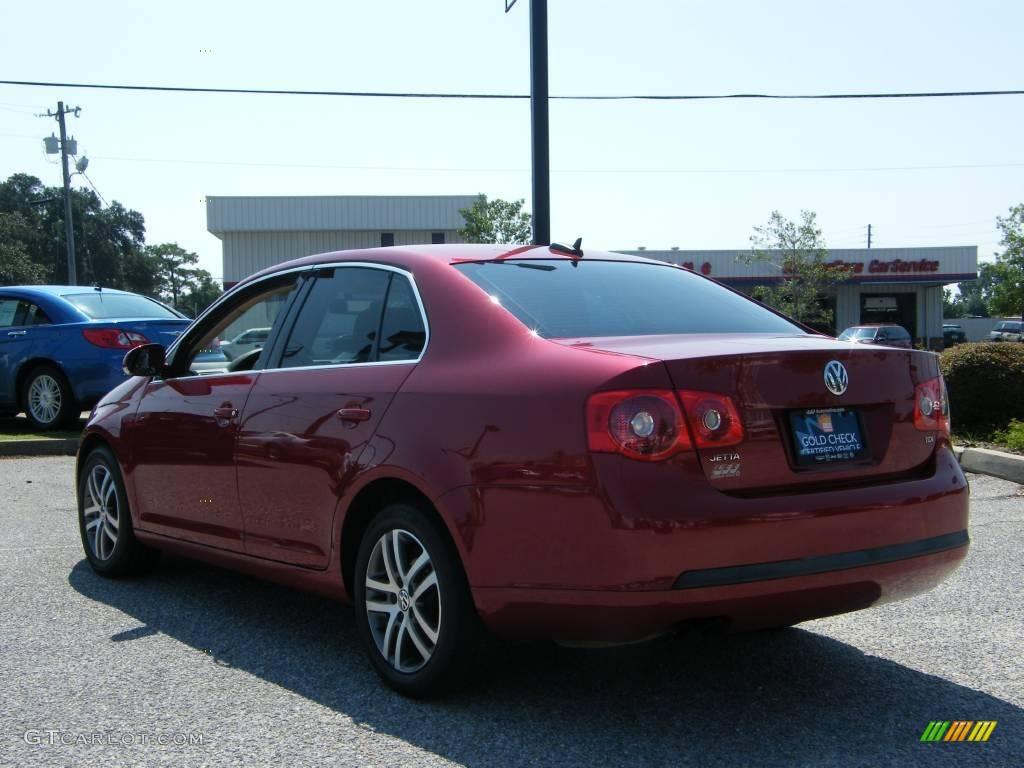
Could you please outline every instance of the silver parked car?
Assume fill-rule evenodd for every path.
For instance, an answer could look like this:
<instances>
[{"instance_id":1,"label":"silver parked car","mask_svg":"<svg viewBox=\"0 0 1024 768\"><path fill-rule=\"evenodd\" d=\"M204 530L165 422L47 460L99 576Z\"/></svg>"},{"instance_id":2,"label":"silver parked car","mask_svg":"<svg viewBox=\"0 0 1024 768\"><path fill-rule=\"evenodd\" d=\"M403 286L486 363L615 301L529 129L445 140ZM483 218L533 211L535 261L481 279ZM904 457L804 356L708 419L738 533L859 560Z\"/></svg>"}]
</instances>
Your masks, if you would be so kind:
<instances>
[{"instance_id":1,"label":"silver parked car","mask_svg":"<svg viewBox=\"0 0 1024 768\"><path fill-rule=\"evenodd\" d=\"M1024 341L1024 321L1002 321L989 333L989 340L998 342L1003 341Z\"/></svg>"},{"instance_id":2,"label":"silver parked car","mask_svg":"<svg viewBox=\"0 0 1024 768\"><path fill-rule=\"evenodd\" d=\"M234 360L246 353L256 349L261 349L269 337L271 327L259 327L246 330L227 341L220 342L221 349L229 360Z\"/></svg>"}]
</instances>

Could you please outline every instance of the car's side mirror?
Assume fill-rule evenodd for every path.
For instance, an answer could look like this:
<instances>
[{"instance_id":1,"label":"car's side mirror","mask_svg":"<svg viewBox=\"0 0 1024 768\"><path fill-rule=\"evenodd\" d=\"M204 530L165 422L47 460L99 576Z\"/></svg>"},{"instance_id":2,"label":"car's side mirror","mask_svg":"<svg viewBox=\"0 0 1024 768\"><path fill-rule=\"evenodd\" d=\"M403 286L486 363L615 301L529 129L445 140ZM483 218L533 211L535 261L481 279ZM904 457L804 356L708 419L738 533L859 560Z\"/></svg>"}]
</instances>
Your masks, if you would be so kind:
<instances>
[{"instance_id":1,"label":"car's side mirror","mask_svg":"<svg viewBox=\"0 0 1024 768\"><path fill-rule=\"evenodd\" d=\"M134 347L126 353L123 362L123 369L126 374L136 376L153 376L158 375L163 371L165 360L165 348L159 344L152 343Z\"/></svg>"}]
</instances>

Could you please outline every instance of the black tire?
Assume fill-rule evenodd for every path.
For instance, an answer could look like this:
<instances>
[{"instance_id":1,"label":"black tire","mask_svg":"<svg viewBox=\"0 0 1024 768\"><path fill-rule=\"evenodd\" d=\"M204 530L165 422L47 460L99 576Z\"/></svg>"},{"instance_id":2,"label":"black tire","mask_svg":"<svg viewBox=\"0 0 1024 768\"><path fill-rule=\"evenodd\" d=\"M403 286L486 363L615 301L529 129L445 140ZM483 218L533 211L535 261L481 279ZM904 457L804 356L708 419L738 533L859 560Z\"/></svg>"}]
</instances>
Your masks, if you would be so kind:
<instances>
[{"instance_id":1,"label":"black tire","mask_svg":"<svg viewBox=\"0 0 1024 768\"><path fill-rule=\"evenodd\" d=\"M28 421L36 429L45 431L70 426L79 419L80 412L69 383L61 371L51 364L42 364L34 367L24 380L21 392L21 401Z\"/></svg>"},{"instance_id":2,"label":"black tire","mask_svg":"<svg viewBox=\"0 0 1024 768\"><path fill-rule=\"evenodd\" d=\"M77 487L79 525L84 551L92 569L98 574L109 577L118 577L142 574L152 569L159 561L159 552L142 544L134 534L127 494L118 464L111 451L104 445L90 452L83 465ZM97 496L105 501L97 510Z\"/></svg>"},{"instance_id":3,"label":"black tire","mask_svg":"<svg viewBox=\"0 0 1024 768\"><path fill-rule=\"evenodd\" d=\"M389 686L403 695L415 698L427 698L450 690L460 683L478 643L478 620L458 554L448 537L429 516L416 506L405 503L393 503L384 507L367 528L360 543L353 581L353 600L358 631L373 667ZM406 560L408 583L400 576L395 580L405 586L393 595L377 589L372 595L374 605L381 605L385 597L393 597L396 610L391 614L376 612L371 616L367 609L367 572L379 573L380 555L376 547L386 534L398 537L409 556ZM401 593L428 583L431 577L421 575L424 568L431 568L436 578L436 614L434 610L434 587L429 585L420 600L410 605L408 592L402 609ZM429 645L430 637L422 628L432 625L438 629L432 651L425 662L416 642ZM395 621L391 644L396 652L386 657L378 641ZM414 567L419 546L429 558L426 566L414 573ZM404 657L408 670L400 670L390 657Z\"/></svg>"}]
</instances>

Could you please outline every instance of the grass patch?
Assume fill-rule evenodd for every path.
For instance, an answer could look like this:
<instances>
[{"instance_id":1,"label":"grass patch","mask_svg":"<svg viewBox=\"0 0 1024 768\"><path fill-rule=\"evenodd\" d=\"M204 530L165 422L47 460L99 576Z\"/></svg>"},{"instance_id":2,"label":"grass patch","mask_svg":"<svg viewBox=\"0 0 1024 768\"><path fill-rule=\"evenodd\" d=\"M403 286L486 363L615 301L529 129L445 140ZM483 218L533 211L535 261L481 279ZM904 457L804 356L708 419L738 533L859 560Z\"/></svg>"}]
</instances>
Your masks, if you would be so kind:
<instances>
[{"instance_id":1,"label":"grass patch","mask_svg":"<svg viewBox=\"0 0 1024 768\"><path fill-rule=\"evenodd\" d=\"M0 418L0 442L32 440L79 439L85 423L85 419L80 420L78 429L49 431L38 431L31 426L25 417L20 415L12 418Z\"/></svg>"}]
</instances>

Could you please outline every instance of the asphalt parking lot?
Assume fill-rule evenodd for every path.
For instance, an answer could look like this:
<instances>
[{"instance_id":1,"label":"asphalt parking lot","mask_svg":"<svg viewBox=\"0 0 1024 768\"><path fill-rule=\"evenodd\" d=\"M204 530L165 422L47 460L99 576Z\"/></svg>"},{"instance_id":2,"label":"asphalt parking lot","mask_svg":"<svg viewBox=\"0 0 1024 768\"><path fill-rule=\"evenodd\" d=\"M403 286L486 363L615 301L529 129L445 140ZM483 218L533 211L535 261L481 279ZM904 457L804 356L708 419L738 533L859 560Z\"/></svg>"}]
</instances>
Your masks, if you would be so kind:
<instances>
[{"instance_id":1,"label":"asphalt parking lot","mask_svg":"<svg viewBox=\"0 0 1024 768\"><path fill-rule=\"evenodd\" d=\"M181 559L166 560L148 579L114 582L93 576L80 550L71 480L73 457L0 460L0 531L0 766L88 765L489 766L541 765L1008 766L1024 762L1024 488L1001 480L972 475L972 549L964 566L940 588L920 598L781 631L748 635L688 635L615 650L581 651L542 645L495 644L486 654L492 672L452 699L428 703L409 702L382 688L363 657L347 607ZM998 724L987 743L920 743L930 720L997 720Z\"/></svg>"}]
</instances>

